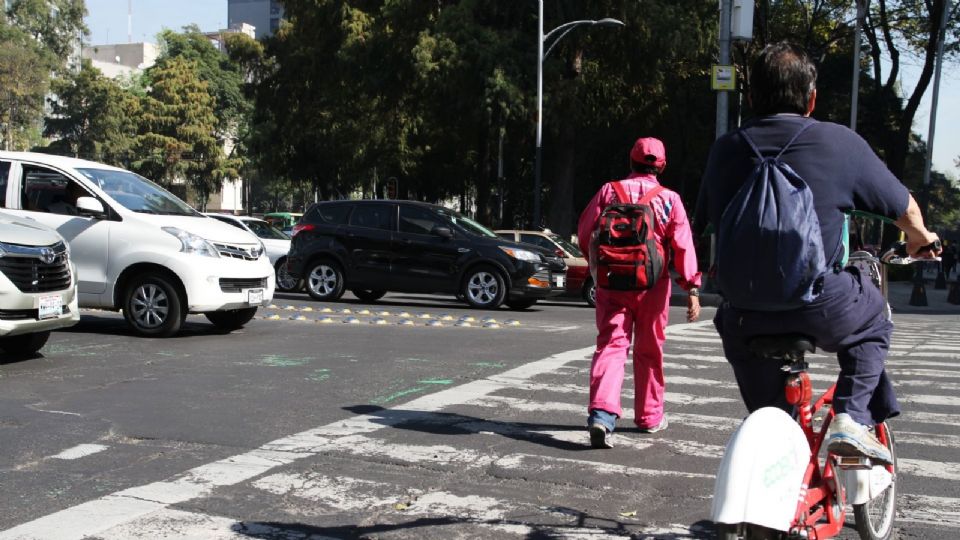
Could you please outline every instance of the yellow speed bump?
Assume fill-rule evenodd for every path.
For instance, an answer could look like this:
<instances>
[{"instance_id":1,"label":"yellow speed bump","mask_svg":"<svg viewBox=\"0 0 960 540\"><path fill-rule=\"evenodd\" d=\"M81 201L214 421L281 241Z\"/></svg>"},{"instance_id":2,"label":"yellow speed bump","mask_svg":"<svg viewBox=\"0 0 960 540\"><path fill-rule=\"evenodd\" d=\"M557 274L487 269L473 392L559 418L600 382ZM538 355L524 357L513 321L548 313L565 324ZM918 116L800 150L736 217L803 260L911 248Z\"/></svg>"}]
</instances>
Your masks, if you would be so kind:
<instances>
[{"instance_id":1,"label":"yellow speed bump","mask_svg":"<svg viewBox=\"0 0 960 540\"><path fill-rule=\"evenodd\" d=\"M359 324L360 322L359 318L353 317L348 317L344 319L343 318L343 323L350 324Z\"/></svg>"},{"instance_id":2,"label":"yellow speed bump","mask_svg":"<svg viewBox=\"0 0 960 540\"><path fill-rule=\"evenodd\" d=\"M441 327L445 325L442 322L438 320L432 319L433 320L429 320L426 324L426 326L433 327Z\"/></svg>"},{"instance_id":3,"label":"yellow speed bump","mask_svg":"<svg viewBox=\"0 0 960 540\"><path fill-rule=\"evenodd\" d=\"M317 319L316 323L326 324L335 322L333 318L328 316L324 316Z\"/></svg>"},{"instance_id":4,"label":"yellow speed bump","mask_svg":"<svg viewBox=\"0 0 960 540\"><path fill-rule=\"evenodd\" d=\"M370 321L371 324L378 325L383 325L388 324L386 320L382 318L375 318Z\"/></svg>"},{"instance_id":5,"label":"yellow speed bump","mask_svg":"<svg viewBox=\"0 0 960 540\"><path fill-rule=\"evenodd\" d=\"M508 320L504 321L504 324L508 326L520 326L521 323L517 320L510 319L512 320Z\"/></svg>"},{"instance_id":6,"label":"yellow speed bump","mask_svg":"<svg viewBox=\"0 0 960 540\"><path fill-rule=\"evenodd\" d=\"M416 323L409 319L405 319L400 321L396 324L403 326L412 326Z\"/></svg>"}]
</instances>

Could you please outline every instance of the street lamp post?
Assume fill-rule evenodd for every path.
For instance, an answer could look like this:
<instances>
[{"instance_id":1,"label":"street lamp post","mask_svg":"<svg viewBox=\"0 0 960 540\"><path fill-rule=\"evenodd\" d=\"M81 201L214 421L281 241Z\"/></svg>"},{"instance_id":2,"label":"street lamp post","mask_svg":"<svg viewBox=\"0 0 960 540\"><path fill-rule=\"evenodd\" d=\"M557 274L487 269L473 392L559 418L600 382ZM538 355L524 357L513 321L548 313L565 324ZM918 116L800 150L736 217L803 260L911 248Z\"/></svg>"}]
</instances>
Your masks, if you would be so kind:
<instances>
[{"instance_id":1,"label":"street lamp post","mask_svg":"<svg viewBox=\"0 0 960 540\"><path fill-rule=\"evenodd\" d=\"M582 20L567 22L553 29L545 35L543 28L543 16L544 0L539 0L538 23L537 107L536 148L535 154L533 228L539 227L541 215L542 140L543 109L542 105L543 97L543 62L560 40L575 28L581 26L625 26L623 22L617 19L607 18L596 20ZM551 45L544 51L545 43L556 35L556 37Z\"/></svg>"}]
</instances>

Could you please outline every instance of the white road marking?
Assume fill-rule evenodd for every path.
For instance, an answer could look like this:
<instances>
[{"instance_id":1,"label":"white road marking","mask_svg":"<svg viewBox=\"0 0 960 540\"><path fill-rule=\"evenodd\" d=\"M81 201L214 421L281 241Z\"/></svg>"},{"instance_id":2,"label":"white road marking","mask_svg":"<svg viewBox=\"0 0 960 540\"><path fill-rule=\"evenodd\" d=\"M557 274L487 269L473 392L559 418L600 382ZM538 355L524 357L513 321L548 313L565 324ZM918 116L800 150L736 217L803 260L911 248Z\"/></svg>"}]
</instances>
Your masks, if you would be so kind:
<instances>
[{"instance_id":1,"label":"white road marking","mask_svg":"<svg viewBox=\"0 0 960 540\"><path fill-rule=\"evenodd\" d=\"M281 538L285 540L338 540L333 537L298 532L262 523L240 521L229 518L164 508L133 520L104 530L97 535L98 540L128 540L134 538L162 538L168 540L249 540L253 538Z\"/></svg>"},{"instance_id":2,"label":"white road marking","mask_svg":"<svg viewBox=\"0 0 960 540\"><path fill-rule=\"evenodd\" d=\"M939 462L935 461L903 458L898 458L897 463L899 472L908 475L956 481L960 480L960 463Z\"/></svg>"},{"instance_id":3,"label":"white road marking","mask_svg":"<svg viewBox=\"0 0 960 540\"><path fill-rule=\"evenodd\" d=\"M960 448L960 436L956 435L934 434L929 433L907 432L897 430L895 425L894 427L895 441L898 446L902 444L913 444L931 446L954 448Z\"/></svg>"},{"instance_id":4,"label":"white road marking","mask_svg":"<svg viewBox=\"0 0 960 540\"><path fill-rule=\"evenodd\" d=\"M80 458L107 450L109 447L104 445L96 444L81 444L74 447L70 448L50 457L51 459L72 460Z\"/></svg>"},{"instance_id":5,"label":"white road marking","mask_svg":"<svg viewBox=\"0 0 960 540\"><path fill-rule=\"evenodd\" d=\"M908 409L901 415L908 421L922 423L939 424L960 427L960 415L954 414L932 413L917 411L913 411Z\"/></svg>"},{"instance_id":6,"label":"white road marking","mask_svg":"<svg viewBox=\"0 0 960 540\"><path fill-rule=\"evenodd\" d=\"M927 526L934 524L938 527L942 526L954 528L960 528L960 499L956 498L920 495L901 493L898 496L898 509L896 522L916 523Z\"/></svg>"}]
</instances>

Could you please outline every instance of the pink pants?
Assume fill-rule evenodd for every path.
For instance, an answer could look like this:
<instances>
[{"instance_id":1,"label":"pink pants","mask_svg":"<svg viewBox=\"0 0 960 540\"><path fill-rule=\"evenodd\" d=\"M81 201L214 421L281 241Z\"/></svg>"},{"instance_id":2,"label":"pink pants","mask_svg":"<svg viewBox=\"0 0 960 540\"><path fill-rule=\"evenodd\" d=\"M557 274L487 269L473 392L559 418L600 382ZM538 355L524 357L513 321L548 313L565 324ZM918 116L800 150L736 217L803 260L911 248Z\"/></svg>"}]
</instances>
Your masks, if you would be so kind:
<instances>
[{"instance_id":1,"label":"pink pants","mask_svg":"<svg viewBox=\"0 0 960 540\"><path fill-rule=\"evenodd\" d=\"M633 362L635 393L635 423L638 427L645 428L657 426L663 417L664 380L663 369L663 345L665 341L665 329L668 319L671 284L669 278L661 278L652 289L643 292L617 291L598 288L596 299L597 348L592 360L590 379L590 396L589 409L600 409L622 417L621 390L624 377L624 368L632 338L633 344Z\"/></svg>"}]
</instances>

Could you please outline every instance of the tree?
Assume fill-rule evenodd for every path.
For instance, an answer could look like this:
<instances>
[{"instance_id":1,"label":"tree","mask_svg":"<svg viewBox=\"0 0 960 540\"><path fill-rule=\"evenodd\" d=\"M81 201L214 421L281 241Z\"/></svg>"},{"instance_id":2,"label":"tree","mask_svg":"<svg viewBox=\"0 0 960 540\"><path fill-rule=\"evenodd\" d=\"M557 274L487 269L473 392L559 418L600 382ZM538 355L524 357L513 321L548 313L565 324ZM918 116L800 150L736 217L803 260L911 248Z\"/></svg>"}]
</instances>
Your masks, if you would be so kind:
<instances>
[{"instance_id":1,"label":"tree","mask_svg":"<svg viewBox=\"0 0 960 540\"><path fill-rule=\"evenodd\" d=\"M48 68L59 71L66 68L71 56L79 54L80 39L88 32L83 20L87 13L84 0L9 0L7 4L6 15L11 24L26 33L37 44L47 58Z\"/></svg>"},{"instance_id":2,"label":"tree","mask_svg":"<svg viewBox=\"0 0 960 540\"><path fill-rule=\"evenodd\" d=\"M37 68L44 65L42 56L24 40L8 37L0 42L0 124L2 128L3 149L8 150L21 150L31 147L31 142L27 134L30 127L35 124L43 110L43 99L49 84L49 71Z\"/></svg>"},{"instance_id":3,"label":"tree","mask_svg":"<svg viewBox=\"0 0 960 540\"><path fill-rule=\"evenodd\" d=\"M215 135L216 123L215 98L210 94L208 84L201 80L197 62L175 57L148 70L147 74L150 84L144 104L137 151L138 159L131 163L133 168L145 176L159 180L169 185L184 177L198 194L201 208L205 207L207 198L223 178L223 151Z\"/></svg>"},{"instance_id":4,"label":"tree","mask_svg":"<svg viewBox=\"0 0 960 540\"><path fill-rule=\"evenodd\" d=\"M79 71L54 82L52 89L54 97L50 99L51 113L46 120L44 135L55 140L47 149L54 152L122 166L127 162L137 130L135 114L139 106L139 99L132 92L124 90L118 83L105 77L87 60L83 60Z\"/></svg>"}]
</instances>

